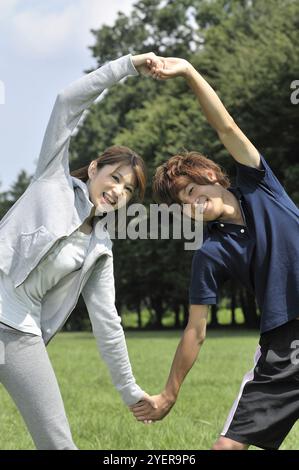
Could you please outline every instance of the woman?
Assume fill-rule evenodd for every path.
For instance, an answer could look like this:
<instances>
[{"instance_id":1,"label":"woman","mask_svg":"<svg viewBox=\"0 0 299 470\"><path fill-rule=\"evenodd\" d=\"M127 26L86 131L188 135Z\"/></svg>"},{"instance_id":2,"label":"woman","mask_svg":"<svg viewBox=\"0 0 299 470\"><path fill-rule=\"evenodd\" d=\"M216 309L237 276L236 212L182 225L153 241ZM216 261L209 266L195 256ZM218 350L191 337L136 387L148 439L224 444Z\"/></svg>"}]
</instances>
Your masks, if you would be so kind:
<instances>
[{"instance_id":1,"label":"woman","mask_svg":"<svg viewBox=\"0 0 299 470\"><path fill-rule=\"evenodd\" d=\"M261 314L260 330L261 335L254 359L254 367L244 378L238 395L222 431L212 449L219 450L243 450L253 445L266 449L278 449L299 416L299 391L298 386L299 364L295 354L299 338L298 306L299 302L299 210L290 198L264 158L239 128L227 111L215 92L193 66L185 60L176 58L161 58L160 64L151 66L152 77L163 80L180 76L185 78L195 95L208 121L218 134L220 140L235 160L236 168L236 187L231 187L228 178L217 164L197 152L190 152L172 157L157 169L154 179L154 194L159 201L168 204L175 202L193 207L192 217L196 218L197 211L201 212L205 228L203 244L194 254L190 287L190 312L188 324L176 352L167 383L162 393L152 398L156 401L157 409L142 401L132 408L138 420L157 420L165 417L176 401L183 380L194 363L205 338L209 304L217 304L220 288L224 281L230 278L236 279L255 295Z\"/></svg>"},{"instance_id":2,"label":"woman","mask_svg":"<svg viewBox=\"0 0 299 470\"><path fill-rule=\"evenodd\" d=\"M114 384L126 405L132 405L141 399L151 401L135 382L129 360L123 330L114 303L114 284L111 242L101 220L101 215L110 210L116 210L129 202L135 191L142 197L145 189L145 168L142 159L128 147L112 146L88 166L69 174L68 149L71 135L83 113L103 91L127 76L147 73L146 59L158 64L158 60L153 53L134 56L127 55L109 63L69 85L58 96L44 138L35 174L30 186L0 222L0 339L4 355L0 369L0 380L15 402L23 417L37 449L77 449L72 438L56 378L47 354L45 346L63 325L74 308L81 292L85 301L99 349L108 366Z\"/></svg>"}]
</instances>

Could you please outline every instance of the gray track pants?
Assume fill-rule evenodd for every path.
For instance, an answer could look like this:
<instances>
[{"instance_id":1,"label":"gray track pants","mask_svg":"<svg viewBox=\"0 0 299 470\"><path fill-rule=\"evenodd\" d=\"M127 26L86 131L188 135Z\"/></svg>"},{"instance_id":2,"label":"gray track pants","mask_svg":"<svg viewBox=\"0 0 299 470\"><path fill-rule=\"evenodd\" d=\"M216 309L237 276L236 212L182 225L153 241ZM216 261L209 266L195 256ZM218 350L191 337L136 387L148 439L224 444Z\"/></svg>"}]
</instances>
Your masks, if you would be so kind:
<instances>
[{"instance_id":1,"label":"gray track pants","mask_svg":"<svg viewBox=\"0 0 299 470\"><path fill-rule=\"evenodd\" d=\"M73 441L58 384L42 338L38 336L22 332L0 324L0 380L16 404L25 422L37 449L42 450L66 450L77 449Z\"/></svg>"}]
</instances>

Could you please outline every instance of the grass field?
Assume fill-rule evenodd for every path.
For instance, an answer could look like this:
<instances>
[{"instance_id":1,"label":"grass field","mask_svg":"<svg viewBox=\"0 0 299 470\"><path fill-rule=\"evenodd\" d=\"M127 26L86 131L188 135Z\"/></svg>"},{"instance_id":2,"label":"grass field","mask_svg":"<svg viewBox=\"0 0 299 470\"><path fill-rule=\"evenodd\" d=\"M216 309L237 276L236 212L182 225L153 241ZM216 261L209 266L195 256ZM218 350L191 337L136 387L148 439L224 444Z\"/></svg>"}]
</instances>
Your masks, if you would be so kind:
<instances>
[{"instance_id":1,"label":"grass field","mask_svg":"<svg viewBox=\"0 0 299 470\"><path fill-rule=\"evenodd\" d=\"M148 426L138 423L127 410L111 383L106 367L99 357L93 336L89 333L59 333L50 344L48 350L58 378L75 442L82 449L181 449L200 450L209 449L223 427L226 417L239 389L242 377L252 366L252 361L258 338L257 333L241 331L208 331L208 337L202 349L199 359L185 380L178 400L172 411L164 420ZM163 386L181 333L173 331L164 332L130 332L126 333L129 352L135 376L140 386L150 393L158 393ZM0 441L0 449L34 449L33 444L20 417L18 412L5 390L0 384L0 420L1 424ZM299 449L299 424L297 423L283 444L282 449Z\"/></svg>"}]
</instances>

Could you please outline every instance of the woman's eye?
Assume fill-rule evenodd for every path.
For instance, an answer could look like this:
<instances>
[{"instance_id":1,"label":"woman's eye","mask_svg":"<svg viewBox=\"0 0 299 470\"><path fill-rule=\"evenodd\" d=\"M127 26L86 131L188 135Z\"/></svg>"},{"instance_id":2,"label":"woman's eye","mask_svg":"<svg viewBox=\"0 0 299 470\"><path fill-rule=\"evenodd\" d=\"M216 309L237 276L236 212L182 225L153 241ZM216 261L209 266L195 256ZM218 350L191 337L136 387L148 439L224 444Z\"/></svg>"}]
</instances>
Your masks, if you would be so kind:
<instances>
[{"instance_id":1,"label":"woman's eye","mask_svg":"<svg viewBox=\"0 0 299 470\"><path fill-rule=\"evenodd\" d=\"M119 182L119 178L115 175L112 175L113 178L118 182Z\"/></svg>"},{"instance_id":2,"label":"woman's eye","mask_svg":"<svg viewBox=\"0 0 299 470\"><path fill-rule=\"evenodd\" d=\"M189 190L188 194L191 195L192 191L193 191L193 187L192 186Z\"/></svg>"}]
</instances>

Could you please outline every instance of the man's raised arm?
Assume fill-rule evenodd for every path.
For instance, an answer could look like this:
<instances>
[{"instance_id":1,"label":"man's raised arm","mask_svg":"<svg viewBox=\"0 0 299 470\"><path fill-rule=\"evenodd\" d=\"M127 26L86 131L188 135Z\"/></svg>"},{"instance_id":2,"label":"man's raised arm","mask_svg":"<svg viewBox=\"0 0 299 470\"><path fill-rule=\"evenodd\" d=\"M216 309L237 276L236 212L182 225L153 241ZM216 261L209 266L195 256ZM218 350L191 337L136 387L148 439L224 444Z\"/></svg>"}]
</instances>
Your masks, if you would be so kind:
<instances>
[{"instance_id":1,"label":"man's raised arm","mask_svg":"<svg viewBox=\"0 0 299 470\"><path fill-rule=\"evenodd\" d=\"M185 78L190 87L193 91L209 124L215 129L221 141L233 158L242 164L259 169L260 163L260 155L258 151L237 125L232 117L228 112L215 91L193 66L188 61L178 58L161 58L161 63L156 66L152 65L151 70L154 77L163 80L180 76Z\"/></svg>"}]
</instances>

